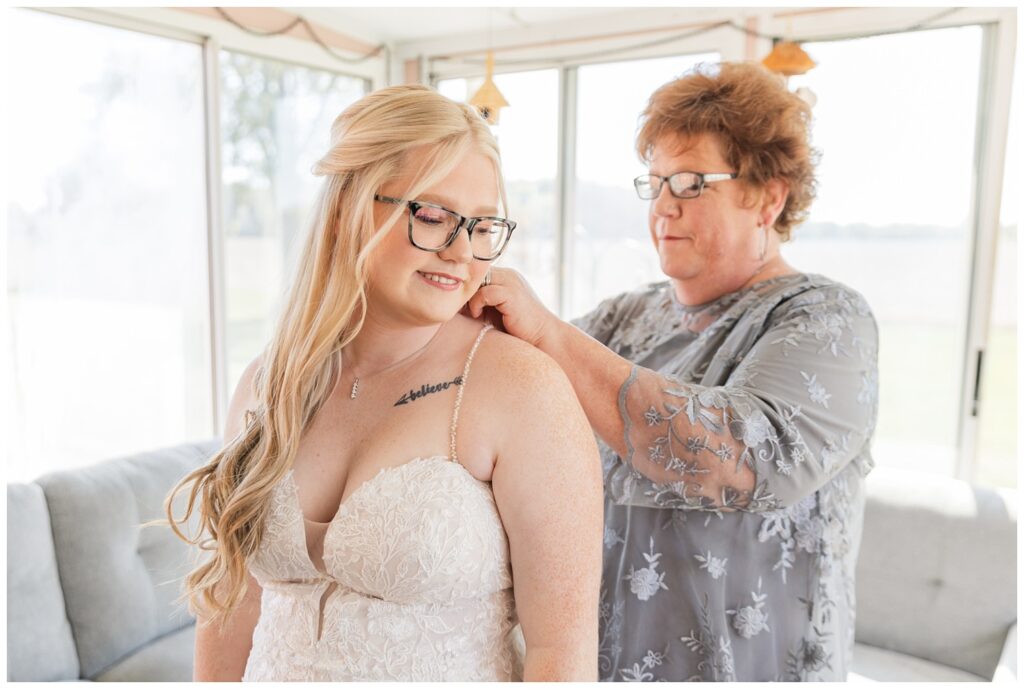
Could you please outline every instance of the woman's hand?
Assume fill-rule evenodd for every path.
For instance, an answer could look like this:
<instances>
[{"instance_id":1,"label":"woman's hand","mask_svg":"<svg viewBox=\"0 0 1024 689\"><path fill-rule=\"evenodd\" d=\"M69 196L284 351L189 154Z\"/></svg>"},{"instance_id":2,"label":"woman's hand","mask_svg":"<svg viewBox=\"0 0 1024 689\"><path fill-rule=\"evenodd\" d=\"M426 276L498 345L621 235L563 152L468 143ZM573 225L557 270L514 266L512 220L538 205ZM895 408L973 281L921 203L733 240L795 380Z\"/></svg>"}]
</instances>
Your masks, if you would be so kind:
<instances>
[{"instance_id":1,"label":"woman's hand","mask_svg":"<svg viewBox=\"0 0 1024 689\"><path fill-rule=\"evenodd\" d=\"M542 341L561 323L558 317L546 308L530 287L523 276L513 269L501 268L492 268L490 272L490 283L480 288L467 304L467 309L473 318L492 320L489 307L496 309L499 322L493 323L510 334L540 349Z\"/></svg>"}]
</instances>

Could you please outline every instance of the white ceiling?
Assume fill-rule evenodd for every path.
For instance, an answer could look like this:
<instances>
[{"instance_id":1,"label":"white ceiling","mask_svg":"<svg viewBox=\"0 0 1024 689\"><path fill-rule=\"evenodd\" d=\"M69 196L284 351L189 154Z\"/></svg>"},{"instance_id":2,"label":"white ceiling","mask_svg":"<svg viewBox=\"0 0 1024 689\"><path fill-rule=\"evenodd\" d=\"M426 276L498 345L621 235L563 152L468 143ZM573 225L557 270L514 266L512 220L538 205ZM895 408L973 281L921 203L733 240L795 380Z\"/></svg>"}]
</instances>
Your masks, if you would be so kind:
<instances>
[{"instance_id":1,"label":"white ceiling","mask_svg":"<svg viewBox=\"0 0 1024 689\"><path fill-rule=\"evenodd\" d=\"M318 8L294 8L299 14L345 34L374 42L400 43L444 36L476 32L496 34L504 30L536 27L568 20L593 17L623 12L623 7L498 7L494 8L460 7L431 8L426 7L322 7Z\"/></svg>"}]
</instances>

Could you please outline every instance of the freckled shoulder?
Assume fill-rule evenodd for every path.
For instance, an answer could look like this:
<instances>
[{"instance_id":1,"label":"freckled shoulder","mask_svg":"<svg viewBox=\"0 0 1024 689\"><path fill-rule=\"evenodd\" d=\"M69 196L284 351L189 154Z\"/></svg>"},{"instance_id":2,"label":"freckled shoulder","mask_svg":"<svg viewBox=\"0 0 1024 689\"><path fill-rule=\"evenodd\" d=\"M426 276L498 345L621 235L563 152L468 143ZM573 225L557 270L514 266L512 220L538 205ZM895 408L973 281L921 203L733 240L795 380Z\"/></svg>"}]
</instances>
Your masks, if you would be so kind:
<instances>
[{"instance_id":1,"label":"freckled shoulder","mask_svg":"<svg viewBox=\"0 0 1024 689\"><path fill-rule=\"evenodd\" d=\"M474 359L471 375L471 385L486 387L507 406L510 412L532 417L540 413L558 413L564 404L578 404L567 377L555 361L542 351L510 335L492 329L484 337Z\"/></svg>"}]
</instances>

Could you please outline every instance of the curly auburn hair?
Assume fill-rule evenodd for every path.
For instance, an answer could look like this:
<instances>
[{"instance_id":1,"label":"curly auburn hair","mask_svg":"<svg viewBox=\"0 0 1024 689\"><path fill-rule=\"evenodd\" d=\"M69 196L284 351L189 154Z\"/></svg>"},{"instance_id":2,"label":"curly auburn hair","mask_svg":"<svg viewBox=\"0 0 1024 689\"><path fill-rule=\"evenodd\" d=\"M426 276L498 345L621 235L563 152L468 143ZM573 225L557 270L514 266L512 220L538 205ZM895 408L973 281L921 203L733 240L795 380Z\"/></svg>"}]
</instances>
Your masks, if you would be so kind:
<instances>
[{"instance_id":1,"label":"curly auburn hair","mask_svg":"<svg viewBox=\"0 0 1024 689\"><path fill-rule=\"evenodd\" d=\"M689 137L711 133L719 138L724 156L751 190L761 189L768 180L777 179L788 184L788 198L774 226L783 241L789 240L792 229L806 219L808 209L815 196L815 166L818 154L809 143L811 109L801 98L787 90L784 80L757 64L724 62L715 64L700 64L691 72L662 86L653 93L642 115L636 146L642 161L649 163L655 146L664 137Z\"/></svg>"}]
</instances>

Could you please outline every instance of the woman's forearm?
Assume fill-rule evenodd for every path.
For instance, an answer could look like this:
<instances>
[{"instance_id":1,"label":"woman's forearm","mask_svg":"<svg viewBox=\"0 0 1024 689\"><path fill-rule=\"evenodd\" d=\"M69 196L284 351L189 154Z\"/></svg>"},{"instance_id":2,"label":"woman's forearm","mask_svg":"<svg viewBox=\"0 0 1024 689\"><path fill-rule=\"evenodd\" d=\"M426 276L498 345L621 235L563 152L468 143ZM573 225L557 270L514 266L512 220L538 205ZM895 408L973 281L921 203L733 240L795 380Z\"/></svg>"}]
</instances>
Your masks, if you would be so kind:
<instances>
[{"instance_id":1,"label":"woman's forearm","mask_svg":"<svg viewBox=\"0 0 1024 689\"><path fill-rule=\"evenodd\" d=\"M554 681L595 682L598 678L598 670L595 650L599 642L595 634L593 639L589 640L587 644L581 644L577 647L541 647L527 648L524 663L523 681Z\"/></svg>"},{"instance_id":2,"label":"woman's forearm","mask_svg":"<svg viewBox=\"0 0 1024 689\"><path fill-rule=\"evenodd\" d=\"M557 321L535 345L556 361L568 377L593 429L604 442L621 456L626 452L623 437L624 423L619 410L618 399L621 386L627 379L634 364L616 354L574 326L563 321Z\"/></svg>"}]
</instances>

